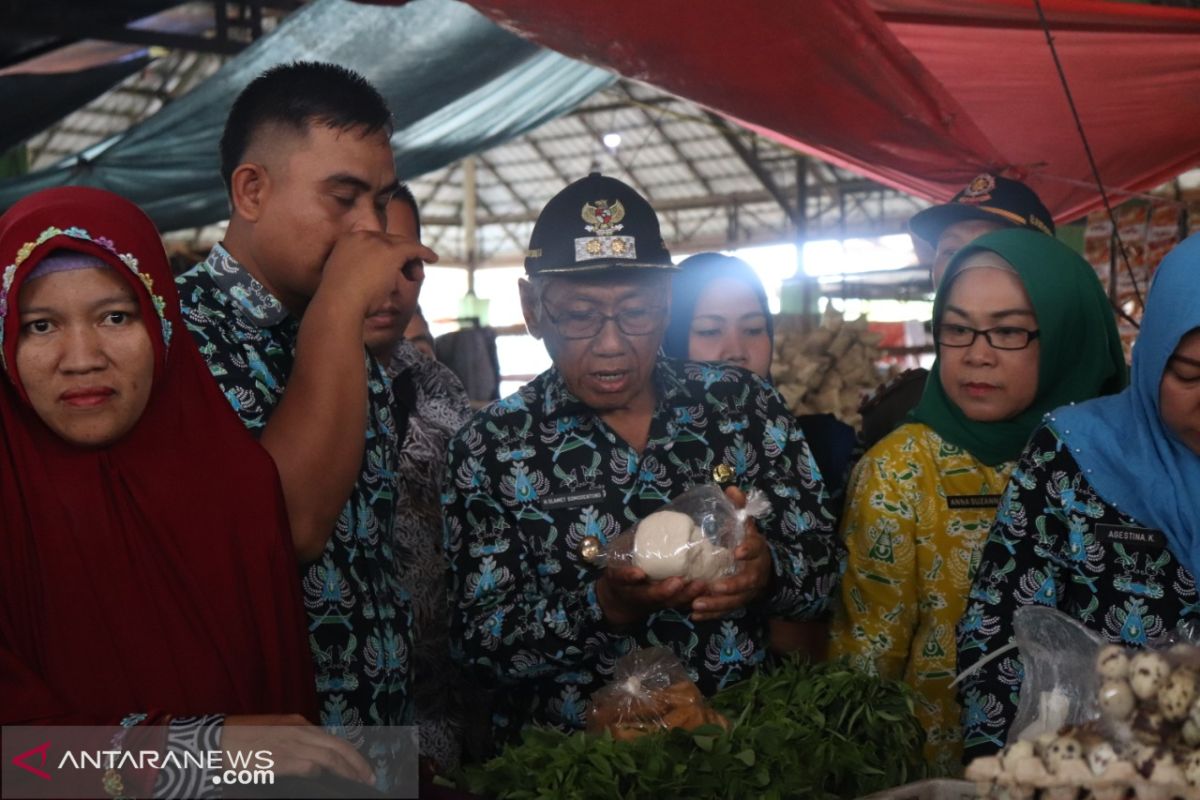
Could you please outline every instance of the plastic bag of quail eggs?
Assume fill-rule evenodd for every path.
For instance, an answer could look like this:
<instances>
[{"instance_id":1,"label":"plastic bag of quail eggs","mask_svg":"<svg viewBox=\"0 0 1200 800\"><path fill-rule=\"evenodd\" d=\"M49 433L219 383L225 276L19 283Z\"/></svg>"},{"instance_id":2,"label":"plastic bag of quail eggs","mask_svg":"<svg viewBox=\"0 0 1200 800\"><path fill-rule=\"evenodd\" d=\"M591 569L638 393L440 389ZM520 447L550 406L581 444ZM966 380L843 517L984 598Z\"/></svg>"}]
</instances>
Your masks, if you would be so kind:
<instances>
[{"instance_id":1,"label":"plastic bag of quail eggs","mask_svg":"<svg viewBox=\"0 0 1200 800\"><path fill-rule=\"evenodd\" d=\"M1099 681L1097 699L1100 716L1110 736L1116 741L1138 741L1152 745L1180 745L1193 748L1200 747L1200 648L1189 630L1181 628L1141 649L1131 649L1118 644L1105 645L1096 656L1095 673Z\"/></svg>"},{"instance_id":2,"label":"plastic bag of quail eggs","mask_svg":"<svg viewBox=\"0 0 1200 800\"><path fill-rule=\"evenodd\" d=\"M599 563L630 566L640 569L652 580L663 580L673 577L682 577L688 580L713 581L736 573L737 565L733 553L744 538L746 520L765 515L770 509L769 501L760 490L752 490L748 493L745 506L738 510L718 485L705 484L690 488L610 541L609 546L600 556Z\"/></svg>"},{"instance_id":3,"label":"plastic bag of quail eggs","mask_svg":"<svg viewBox=\"0 0 1200 800\"><path fill-rule=\"evenodd\" d=\"M1158 741L1175 734L1189 716L1189 709L1200 688L1200 630L1190 622L1138 649L1107 643L1100 635L1060 611L1042 606L1026 606L1015 611L1014 636L1023 662L1025 678L1020 691L1017 711L1007 741L1032 740L1043 734L1098 719L1104 720L1111 736L1120 741L1141 738ZM1200 745L1200 706L1190 736Z\"/></svg>"},{"instance_id":4,"label":"plastic bag of quail eggs","mask_svg":"<svg viewBox=\"0 0 1200 800\"><path fill-rule=\"evenodd\" d=\"M1193 800L1200 798L1200 638L1194 625L1184 623L1171 634L1134 646L1096 642L1094 633L1084 638L1078 624L1054 610L1033 608L1016 612L1027 639L1032 625L1039 641L1022 644L1027 675L1020 702L1032 702L1032 695L1072 697L1069 724L1059 728L1039 718L1024 729L1032 739L1010 735L1008 746L997 755L975 759L967 769L967 778L976 782L985 796L1013 800ZM1078 696L1088 684L1096 688L1094 700ZM1080 654L1091 651L1092 664L1081 664Z\"/></svg>"},{"instance_id":5,"label":"plastic bag of quail eggs","mask_svg":"<svg viewBox=\"0 0 1200 800\"><path fill-rule=\"evenodd\" d=\"M1096 700L1098 680L1094 667L1097 655L1104 642L1101 636L1057 609L1034 605L1019 608L1014 614L1014 636L1024 668L1024 679L1020 690L1017 713L1009 730L1008 741L1032 740L1045 733L1055 731L1066 725L1077 725L1096 717L1098 712Z\"/></svg>"}]
</instances>

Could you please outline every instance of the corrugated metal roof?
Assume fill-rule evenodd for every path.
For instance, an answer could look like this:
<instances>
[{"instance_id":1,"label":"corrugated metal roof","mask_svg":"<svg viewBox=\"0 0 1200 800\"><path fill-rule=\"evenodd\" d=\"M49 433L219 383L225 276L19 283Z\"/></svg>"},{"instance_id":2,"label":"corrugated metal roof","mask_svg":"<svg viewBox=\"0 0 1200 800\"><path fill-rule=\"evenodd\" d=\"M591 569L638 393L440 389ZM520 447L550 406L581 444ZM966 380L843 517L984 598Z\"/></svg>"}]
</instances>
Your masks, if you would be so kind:
<instances>
[{"instance_id":1,"label":"corrugated metal roof","mask_svg":"<svg viewBox=\"0 0 1200 800\"><path fill-rule=\"evenodd\" d=\"M660 212L665 237L671 246L697 240L719 244L777 242L794 237L798 170L806 173L807 206L804 210L809 237L902 231L906 222L924 203L783 147L715 117L694 104L638 83L624 80L590 98L577 109L523 137L477 155L478 236L483 265L518 263L537 211L567 183L597 169L627 181L647 194ZM26 142L34 170L75 154L143 120L211 75L221 65L224 56L175 50L153 62L109 92ZM461 263L465 253L460 227L463 202L463 171L458 163L429 174L411 177L412 188L421 205L428 238L437 241L445 264ZM215 227L190 234L199 239L215 239L221 232ZM613 149L604 145L605 134L619 134L621 144ZM283 12L265 20L269 28Z\"/></svg>"}]
</instances>

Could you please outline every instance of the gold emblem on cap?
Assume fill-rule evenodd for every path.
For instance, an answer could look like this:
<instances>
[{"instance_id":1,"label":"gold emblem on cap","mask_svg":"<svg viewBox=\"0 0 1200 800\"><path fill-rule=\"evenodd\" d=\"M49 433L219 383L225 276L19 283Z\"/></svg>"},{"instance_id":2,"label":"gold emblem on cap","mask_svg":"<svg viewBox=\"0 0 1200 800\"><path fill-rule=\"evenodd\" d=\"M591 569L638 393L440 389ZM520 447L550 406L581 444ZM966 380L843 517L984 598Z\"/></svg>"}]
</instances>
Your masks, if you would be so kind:
<instances>
[{"instance_id":1,"label":"gold emblem on cap","mask_svg":"<svg viewBox=\"0 0 1200 800\"><path fill-rule=\"evenodd\" d=\"M608 236L624 228L620 223L626 212L620 200L614 202L610 205L608 201L602 200L585 203L581 215L583 220L587 223L585 230L598 236Z\"/></svg>"},{"instance_id":2,"label":"gold emblem on cap","mask_svg":"<svg viewBox=\"0 0 1200 800\"><path fill-rule=\"evenodd\" d=\"M986 173L976 176L967 187L964 192L965 196L975 197L992 192L995 188L995 179L991 174Z\"/></svg>"},{"instance_id":3,"label":"gold emblem on cap","mask_svg":"<svg viewBox=\"0 0 1200 800\"><path fill-rule=\"evenodd\" d=\"M592 536L588 536L583 539L579 548L579 554L586 562L592 562L596 560L600 554L601 550L601 545L599 539Z\"/></svg>"},{"instance_id":4,"label":"gold emblem on cap","mask_svg":"<svg viewBox=\"0 0 1200 800\"><path fill-rule=\"evenodd\" d=\"M599 239L593 238L586 242L586 250L588 254L594 256L602 254L603 247Z\"/></svg>"},{"instance_id":5,"label":"gold emblem on cap","mask_svg":"<svg viewBox=\"0 0 1200 800\"><path fill-rule=\"evenodd\" d=\"M989 201L992 197L992 192L995 188L995 179L991 174L985 173L975 177L955 200L959 203L970 205L976 205Z\"/></svg>"},{"instance_id":6,"label":"gold emblem on cap","mask_svg":"<svg viewBox=\"0 0 1200 800\"><path fill-rule=\"evenodd\" d=\"M719 464L713 469L712 476L714 481L718 484L724 484L732 481L735 474L733 468L727 464Z\"/></svg>"},{"instance_id":7,"label":"gold emblem on cap","mask_svg":"<svg viewBox=\"0 0 1200 800\"><path fill-rule=\"evenodd\" d=\"M620 238L614 238L611 244L611 249L614 255L623 255L627 249L624 241Z\"/></svg>"}]
</instances>

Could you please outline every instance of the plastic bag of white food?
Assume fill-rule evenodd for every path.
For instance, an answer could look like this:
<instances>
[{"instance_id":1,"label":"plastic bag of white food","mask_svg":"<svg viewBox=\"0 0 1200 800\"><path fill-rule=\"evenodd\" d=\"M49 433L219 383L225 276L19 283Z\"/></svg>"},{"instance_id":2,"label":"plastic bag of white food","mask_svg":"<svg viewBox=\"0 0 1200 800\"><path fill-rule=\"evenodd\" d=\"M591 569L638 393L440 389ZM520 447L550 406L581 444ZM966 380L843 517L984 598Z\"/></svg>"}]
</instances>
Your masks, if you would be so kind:
<instances>
[{"instance_id":1,"label":"plastic bag of white food","mask_svg":"<svg viewBox=\"0 0 1200 800\"><path fill-rule=\"evenodd\" d=\"M719 486L707 484L689 489L611 540L603 556L605 564L619 564L642 569L652 581L681 576L688 580L712 581L737 573L734 551L744 538L746 520L765 515L770 509L769 501L760 490L750 490L743 509L737 509Z\"/></svg>"},{"instance_id":2,"label":"plastic bag of white food","mask_svg":"<svg viewBox=\"0 0 1200 800\"><path fill-rule=\"evenodd\" d=\"M1014 638L1025 669L1016 715L1008 734L1008 745L1020 740L1029 741L1064 727L1102 719L1105 730L1118 741L1144 737L1155 741L1176 735L1184 721L1191 718L1191 707L1200 690L1200 631L1189 621L1138 649L1106 643L1101 635L1059 610L1035 605L1020 608L1014 614ZM1200 704L1197 708L1189 744L1200 747Z\"/></svg>"},{"instance_id":3,"label":"plastic bag of white food","mask_svg":"<svg viewBox=\"0 0 1200 800\"><path fill-rule=\"evenodd\" d=\"M1096 696L1098 685L1094 668L1097 653L1103 645L1102 637L1065 613L1045 606L1033 605L1020 607L1014 614L1014 638L1024 666L1024 677L1019 696L1017 712L1008 734L1008 744L1021 740L1033 741L1042 734L1056 731L1064 726L1081 724L1097 717Z\"/></svg>"}]
</instances>

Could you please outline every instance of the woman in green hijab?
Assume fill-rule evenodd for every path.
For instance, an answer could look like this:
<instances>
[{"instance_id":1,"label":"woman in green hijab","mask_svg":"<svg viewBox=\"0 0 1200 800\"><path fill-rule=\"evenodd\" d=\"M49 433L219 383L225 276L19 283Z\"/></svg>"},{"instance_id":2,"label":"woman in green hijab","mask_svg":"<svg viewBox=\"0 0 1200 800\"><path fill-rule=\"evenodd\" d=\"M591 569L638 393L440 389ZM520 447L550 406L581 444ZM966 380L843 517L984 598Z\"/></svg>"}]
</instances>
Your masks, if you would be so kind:
<instances>
[{"instance_id":1,"label":"woman in green hijab","mask_svg":"<svg viewBox=\"0 0 1200 800\"><path fill-rule=\"evenodd\" d=\"M962 746L958 706L950 684L955 674L955 625L964 611L979 550L987 535L1001 493L1028 438L1048 410L1122 389L1127 372L1115 323L1104 292L1092 268L1067 246L1044 234L1014 228L988 234L958 253L951 263L934 302L934 330L938 354L925 392L910 421L876 444L859 463L851 482L841 528L849 553L833 635L832 654L849 656L861 669L906 682L919 693L918 712L927 732L926 759L939 775L958 772Z\"/></svg>"}]
</instances>

